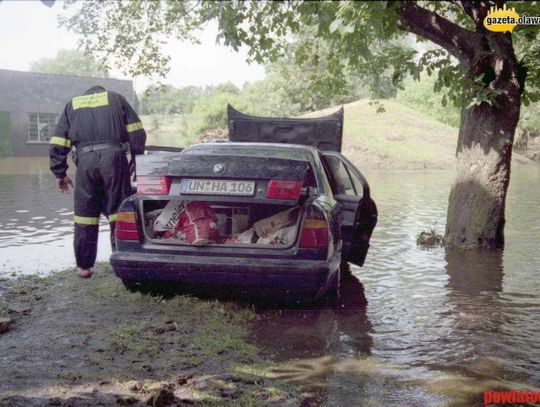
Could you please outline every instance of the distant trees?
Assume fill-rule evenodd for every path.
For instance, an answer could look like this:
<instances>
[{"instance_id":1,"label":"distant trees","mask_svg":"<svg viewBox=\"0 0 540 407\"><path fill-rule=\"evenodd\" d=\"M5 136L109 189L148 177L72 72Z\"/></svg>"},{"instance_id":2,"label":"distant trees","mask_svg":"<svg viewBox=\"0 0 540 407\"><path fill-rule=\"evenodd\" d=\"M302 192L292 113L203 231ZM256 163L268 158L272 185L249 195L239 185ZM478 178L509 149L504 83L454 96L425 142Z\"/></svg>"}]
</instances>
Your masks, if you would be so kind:
<instances>
[{"instance_id":1,"label":"distant trees","mask_svg":"<svg viewBox=\"0 0 540 407\"><path fill-rule=\"evenodd\" d=\"M109 77L108 71L102 67L93 56L77 50L62 49L58 51L57 56L50 58L45 57L32 62L30 66L30 71L36 72L58 74L81 76L100 77Z\"/></svg>"},{"instance_id":2,"label":"distant trees","mask_svg":"<svg viewBox=\"0 0 540 407\"><path fill-rule=\"evenodd\" d=\"M222 128L226 127L227 120L226 115L226 107L228 102L238 106L237 102L239 99L240 89L232 83L227 83L207 88L205 94L194 103L189 131L194 134L199 134L207 130L217 128Z\"/></svg>"},{"instance_id":3,"label":"distant trees","mask_svg":"<svg viewBox=\"0 0 540 407\"><path fill-rule=\"evenodd\" d=\"M196 101L203 93L203 88L193 86L177 88L169 85L161 85L163 86L154 85L145 90L140 97L141 114L183 114L191 112Z\"/></svg>"},{"instance_id":4,"label":"distant trees","mask_svg":"<svg viewBox=\"0 0 540 407\"><path fill-rule=\"evenodd\" d=\"M452 104L443 106L441 102L442 94L434 92L434 88L436 81L436 77L423 74L420 81L416 81L411 78L404 81L403 85L403 89L398 92L397 97L399 101L405 105L422 112L431 117L441 122L454 127L459 127L460 123L460 108Z\"/></svg>"},{"instance_id":5,"label":"distant trees","mask_svg":"<svg viewBox=\"0 0 540 407\"><path fill-rule=\"evenodd\" d=\"M327 67L330 47L328 42L320 40L318 55L307 55L300 58L295 57L297 50L293 44L286 54L266 66L266 77L262 80L245 84L241 89L230 82L214 86L200 87L193 86L176 88L169 85L151 86L140 95L141 109L142 114L176 114L189 115L189 126L188 133L193 136L210 129L226 127L226 106L229 102L239 109L253 115L274 116L293 116L368 97L387 97L395 95L396 89L387 75L367 76L361 77L353 71L334 72ZM373 91L375 80L380 84L376 86L377 92ZM299 35L305 37L307 32Z\"/></svg>"}]
</instances>

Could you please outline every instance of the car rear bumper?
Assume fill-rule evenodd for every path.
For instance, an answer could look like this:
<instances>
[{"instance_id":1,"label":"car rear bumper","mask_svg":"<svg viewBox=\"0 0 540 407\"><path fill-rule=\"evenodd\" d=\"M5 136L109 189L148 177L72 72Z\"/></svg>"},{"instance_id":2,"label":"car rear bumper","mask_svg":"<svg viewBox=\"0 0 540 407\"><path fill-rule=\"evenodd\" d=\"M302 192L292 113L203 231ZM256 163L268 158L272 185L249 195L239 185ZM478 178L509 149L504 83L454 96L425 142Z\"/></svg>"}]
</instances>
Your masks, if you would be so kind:
<instances>
[{"instance_id":1,"label":"car rear bumper","mask_svg":"<svg viewBox=\"0 0 540 407\"><path fill-rule=\"evenodd\" d=\"M148 281L171 281L194 284L200 284L216 286L230 286L241 287L249 290L290 294L299 294L306 297L317 298L324 293L331 278L339 267L339 259L330 262L318 260L288 259L266 259L231 257L197 256L166 254L157 254L126 252L114 252L111 257L111 264L117 276L122 279Z\"/></svg>"}]
</instances>

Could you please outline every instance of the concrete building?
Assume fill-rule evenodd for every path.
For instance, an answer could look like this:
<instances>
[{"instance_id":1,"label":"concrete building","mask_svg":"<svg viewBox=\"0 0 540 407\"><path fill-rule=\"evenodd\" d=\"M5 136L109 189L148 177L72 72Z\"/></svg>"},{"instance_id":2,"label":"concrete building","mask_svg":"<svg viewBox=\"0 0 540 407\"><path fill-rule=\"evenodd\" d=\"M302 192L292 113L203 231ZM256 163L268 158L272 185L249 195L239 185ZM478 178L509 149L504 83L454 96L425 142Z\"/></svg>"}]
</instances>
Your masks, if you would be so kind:
<instances>
[{"instance_id":1,"label":"concrete building","mask_svg":"<svg viewBox=\"0 0 540 407\"><path fill-rule=\"evenodd\" d=\"M11 156L26 156L47 155L50 137L54 135L54 128L60 114L68 101L75 96L83 94L90 86L99 85L122 94L135 109L137 109L137 99L133 87L132 81L104 78L81 77L6 70L0 69L0 157Z\"/></svg>"}]
</instances>

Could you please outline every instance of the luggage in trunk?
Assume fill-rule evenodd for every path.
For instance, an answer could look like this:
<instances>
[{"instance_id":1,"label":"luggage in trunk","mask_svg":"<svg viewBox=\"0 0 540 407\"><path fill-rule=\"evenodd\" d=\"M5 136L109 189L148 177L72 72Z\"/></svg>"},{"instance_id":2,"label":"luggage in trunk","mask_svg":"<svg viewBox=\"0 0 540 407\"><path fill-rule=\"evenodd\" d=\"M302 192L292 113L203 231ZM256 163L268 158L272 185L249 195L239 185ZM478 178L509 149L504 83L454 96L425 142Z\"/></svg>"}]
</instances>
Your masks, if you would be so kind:
<instances>
[{"instance_id":1,"label":"luggage in trunk","mask_svg":"<svg viewBox=\"0 0 540 407\"><path fill-rule=\"evenodd\" d=\"M287 248L294 244L298 233L301 207L296 205L292 206L265 204L223 204L216 202L173 200L142 200L142 209L144 220L144 230L146 238L155 243L183 245L223 245L234 246L255 245L259 247Z\"/></svg>"}]
</instances>

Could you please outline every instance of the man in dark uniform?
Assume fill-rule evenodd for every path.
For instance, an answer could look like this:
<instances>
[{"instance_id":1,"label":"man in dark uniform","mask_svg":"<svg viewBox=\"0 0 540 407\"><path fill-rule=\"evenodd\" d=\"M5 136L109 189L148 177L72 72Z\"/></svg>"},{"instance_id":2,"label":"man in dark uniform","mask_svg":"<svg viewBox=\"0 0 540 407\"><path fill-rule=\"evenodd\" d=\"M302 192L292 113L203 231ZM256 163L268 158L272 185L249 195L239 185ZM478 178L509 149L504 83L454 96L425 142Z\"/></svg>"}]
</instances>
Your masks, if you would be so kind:
<instances>
[{"instance_id":1,"label":"man in dark uniform","mask_svg":"<svg viewBox=\"0 0 540 407\"><path fill-rule=\"evenodd\" d=\"M130 166L121 143L129 143L131 156L144 153L146 134L138 116L123 96L99 86L94 86L86 91L84 95L75 97L68 103L62 113L50 142L50 167L57 179L57 185L62 193L69 193L72 183L67 174L67 155L74 145L77 166L74 193L74 214L75 230L74 247L79 277L90 278L96 257L100 214L104 214L110 223L111 229L111 242L114 250L114 230L117 210L122 201L132 193L130 182Z\"/></svg>"}]
</instances>

